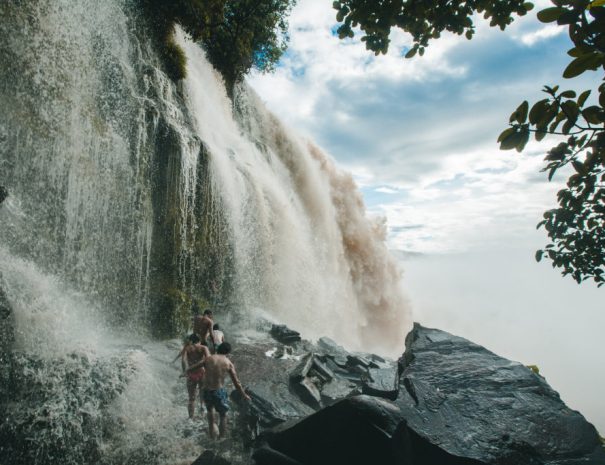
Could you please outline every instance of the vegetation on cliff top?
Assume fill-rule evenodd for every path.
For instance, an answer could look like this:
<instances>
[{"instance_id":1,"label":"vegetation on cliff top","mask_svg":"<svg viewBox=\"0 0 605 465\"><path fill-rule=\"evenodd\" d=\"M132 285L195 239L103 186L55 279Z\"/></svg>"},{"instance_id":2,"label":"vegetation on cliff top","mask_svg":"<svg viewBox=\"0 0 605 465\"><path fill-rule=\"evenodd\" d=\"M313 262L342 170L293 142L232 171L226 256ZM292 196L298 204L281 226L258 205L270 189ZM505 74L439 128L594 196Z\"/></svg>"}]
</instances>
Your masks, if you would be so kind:
<instances>
[{"instance_id":1,"label":"vegetation on cliff top","mask_svg":"<svg viewBox=\"0 0 605 465\"><path fill-rule=\"evenodd\" d=\"M288 40L288 29L287 18L295 0L177 0L169 2L161 0L142 0L153 27L162 40L161 53L168 73L173 80L182 79L186 74L186 60L183 52L174 41L174 25L178 24L197 42L202 44L211 63L223 76L229 89L253 68L264 72L271 71L286 49Z\"/></svg>"}]
</instances>

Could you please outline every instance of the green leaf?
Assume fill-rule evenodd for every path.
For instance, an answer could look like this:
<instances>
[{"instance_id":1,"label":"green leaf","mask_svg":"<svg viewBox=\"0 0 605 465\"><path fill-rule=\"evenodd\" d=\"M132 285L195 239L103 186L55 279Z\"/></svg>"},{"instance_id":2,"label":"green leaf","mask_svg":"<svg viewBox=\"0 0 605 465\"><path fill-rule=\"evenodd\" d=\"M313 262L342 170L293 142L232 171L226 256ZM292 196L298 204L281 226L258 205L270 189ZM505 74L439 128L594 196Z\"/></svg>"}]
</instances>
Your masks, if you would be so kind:
<instances>
[{"instance_id":1,"label":"green leaf","mask_svg":"<svg viewBox=\"0 0 605 465\"><path fill-rule=\"evenodd\" d=\"M517 144L515 148L518 153L522 152L529 139L530 134L529 129L527 125L524 125L520 133L520 136Z\"/></svg>"},{"instance_id":2,"label":"green leaf","mask_svg":"<svg viewBox=\"0 0 605 465\"><path fill-rule=\"evenodd\" d=\"M564 112L566 117L571 121L575 122L577 119L579 113L579 109L575 101L571 100L567 100L561 104L561 107Z\"/></svg>"},{"instance_id":3,"label":"green leaf","mask_svg":"<svg viewBox=\"0 0 605 465\"><path fill-rule=\"evenodd\" d=\"M560 97L565 98L575 98L576 96L576 95L575 91L571 90L569 90L562 92L560 95Z\"/></svg>"},{"instance_id":4,"label":"green leaf","mask_svg":"<svg viewBox=\"0 0 605 465\"><path fill-rule=\"evenodd\" d=\"M501 133L498 138L497 141L499 143L501 142L510 135L515 132L515 128L510 127L512 128L508 128Z\"/></svg>"},{"instance_id":5,"label":"green leaf","mask_svg":"<svg viewBox=\"0 0 605 465\"><path fill-rule=\"evenodd\" d=\"M544 129L538 129L535 133L535 138L538 142L539 141L543 140L547 133L548 132Z\"/></svg>"},{"instance_id":6,"label":"green leaf","mask_svg":"<svg viewBox=\"0 0 605 465\"><path fill-rule=\"evenodd\" d=\"M549 106L549 99L544 99L535 103L529 113L529 120L531 124L537 124L542 118L545 114Z\"/></svg>"},{"instance_id":7,"label":"green leaf","mask_svg":"<svg viewBox=\"0 0 605 465\"><path fill-rule=\"evenodd\" d=\"M538 250L537 252L536 250L535 257L536 261L539 262L542 260L543 254L544 252L542 250Z\"/></svg>"},{"instance_id":8,"label":"green leaf","mask_svg":"<svg viewBox=\"0 0 605 465\"><path fill-rule=\"evenodd\" d=\"M605 0L594 0L594 1L590 3L588 7L589 9L592 8L603 6L605 6Z\"/></svg>"},{"instance_id":9,"label":"green leaf","mask_svg":"<svg viewBox=\"0 0 605 465\"><path fill-rule=\"evenodd\" d=\"M413 58L411 57L415 56L417 50L416 48L412 48L405 54L405 58Z\"/></svg>"},{"instance_id":10,"label":"green leaf","mask_svg":"<svg viewBox=\"0 0 605 465\"><path fill-rule=\"evenodd\" d=\"M566 68L563 73L563 78L572 78L577 76L588 70L593 70L598 67L602 60L602 54L596 52L592 52L580 56L574 59Z\"/></svg>"},{"instance_id":11,"label":"green leaf","mask_svg":"<svg viewBox=\"0 0 605 465\"><path fill-rule=\"evenodd\" d=\"M583 163L577 160L572 160L572 164L577 173L581 175L585 175L587 170L586 169Z\"/></svg>"},{"instance_id":12,"label":"green leaf","mask_svg":"<svg viewBox=\"0 0 605 465\"><path fill-rule=\"evenodd\" d=\"M577 101L577 103L578 107L582 107L587 99L591 92L591 90L586 90L580 95Z\"/></svg>"},{"instance_id":13,"label":"green leaf","mask_svg":"<svg viewBox=\"0 0 605 465\"><path fill-rule=\"evenodd\" d=\"M508 150L515 149L522 140L522 136L520 132L513 130L513 132L508 135L501 140L500 147L501 150Z\"/></svg>"},{"instance_id":14,"label":"green leaf","mask_svg":"<svg viewBox=\"0 0 605 465\"><path fill-rule=\"evenodd\" d=\"M540 21L544 23L548 23L552 22L557 21L561 14L567 11L563 8L557 7L551 7L542 10L536 14Z\"/></svg>"},{"instance_id":15,"label":"green leaf","mask_svg":"<svg viewBox=\"0 0 605 465\"><path fill-rule=\"evenodd\" d=\"M514 114L515 116L516 121L520 124L524 124L526 121L528 113L529 105L527 101L523 101L516 110Z\"/></svg>"},{"instance_id":16,"label":"green leaf","mask_svg":"<svg viewBox=\"0 0 605 465\"><path fill-rule=\"evenodd\" d=\"M582 115L587 122L591 124L600 124L601 122L600 114L602 109L598 106L591 106L586 108L582 111Z\"/></svg>"}]
</instances>

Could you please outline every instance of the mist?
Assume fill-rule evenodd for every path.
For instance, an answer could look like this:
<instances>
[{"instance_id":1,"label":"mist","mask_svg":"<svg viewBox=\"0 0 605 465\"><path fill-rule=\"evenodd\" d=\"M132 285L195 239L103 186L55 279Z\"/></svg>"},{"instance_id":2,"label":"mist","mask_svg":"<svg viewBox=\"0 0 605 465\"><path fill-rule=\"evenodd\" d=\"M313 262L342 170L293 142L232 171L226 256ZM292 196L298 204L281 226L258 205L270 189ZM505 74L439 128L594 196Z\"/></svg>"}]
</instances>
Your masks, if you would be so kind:
<instances>
[{"instance_id":1,"label":"mist","mask_svg":"<svg viewBox=\"0 0 605 465\"><path fill-rule=\"evenodd\" d=\"M535 263L532 250L507 248L483 252L472 252L456 254L411 256L404 260L405 275L403 281L413 306L414 320L426 326L439 328L474 341L501 356L529 365L537 365L541 373L571 409L580 411L603 435L605 431L605 373L602 369L605 346L603 331L605 324L605 309L602 302L603 290L589 282L579 285L569 277L564 278L547 263Z\"/></svg>"}]
</instances>

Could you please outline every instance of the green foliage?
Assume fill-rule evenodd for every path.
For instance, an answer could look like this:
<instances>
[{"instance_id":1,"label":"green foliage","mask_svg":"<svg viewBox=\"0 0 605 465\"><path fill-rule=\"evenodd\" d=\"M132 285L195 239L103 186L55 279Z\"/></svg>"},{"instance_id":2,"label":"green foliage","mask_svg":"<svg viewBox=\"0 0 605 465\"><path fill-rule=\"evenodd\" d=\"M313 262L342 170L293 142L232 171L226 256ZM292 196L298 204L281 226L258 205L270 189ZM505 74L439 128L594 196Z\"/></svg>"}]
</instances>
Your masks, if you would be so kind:
<instances>
[{"instance_id":1,"label":"green foliage","mask_svg":"<svg viewBox=\"0 0 605 465\"><path fill-rule=\"evenodd\" d=\"M166 36L161 49L166 72L171 79L177 81L186 77L186 64L187 62L185 54L181 47L174 41L174 32L170 31Z\"/></svg>"},{"instance_id":2,"label":"green foliage","mask_svg":"<svg viewBox=\"0 0 605 465\"><path fill-rule=\"evenodd\" d=\"M586 90L578 94L572 90L560 91L559 86L545 86L543 90L547 97L533 104L530 110L528 102L523 102L509 118L510 127L503 131L498 138L501 149L523 151L531 132L538 141L549 135L564 136L564 141L551 148L546 155L543 171L547 172L549 181L563 166L573 168L566 187L557 193L559 207L546 212L538 227L544 227L550 239L545 248L536 252L536 260L549 259L554 267L561 268L564 276L569 275L579 283L590 278L600 287L605 281L605 84L600 84L594 91ZM555 0L554 7L546 8L538 13L539 20L546 23L554 22L567 26L573 46L568 52L572 59L563 72L563 78L573 78L588 71L605 70L605 8L601 2Z\"/></svg>"},{"instance_id":3,"label":"green foliage","mask_svg":"<svg viewBox=\"0 0 605 465\"><path fill-rule=\"evenodd\" d=\"M264 72L272 71L275 65L286 49L288 40L287 28L288 30L287 17L294 4L294 0L229 0L225 2L223 20L212 28L212 33L201 39L210 61L223 75L229 88L241 79L253 67Z\"/></svg>"},{"instance_id":4,"label":"green foliage","mask_svg":"<svg viewBox=\"0 0 605 465\"><path fill-rule=\"evenodd\" d=\"M285 50L288 42L287 17L296 0L141 0L145 7L146 15L161 39L162 56L168 74L175 80L185 77L185 56L173 39L174 24L179 24L193 39L203 45L212 64L222 73L229 89L253 67L263 72L271 71Z\"/></svg>"},{"instance_id":5,"label":"green foliage","mask_svg":"<svg viewBox=\"0 0 605 465\"><path fill-rule=\"evenodd\" d=\"M337 0L332 3L337 12L336 20L341 24L337 31L341 39L355 36L353 29L358 27L363 33L361 40L366 43L366 48L377 54L386 54L390 41L389 37L392 27L399 28L412 35L413 45L405 57L410 58L417 54L422 55L430 40L439 38L445 30L460 35L464 34L467 39L471 39L474 34L473 13L483 13L484 18L489 19L491 26L497 26L503 29L513 21L513 14L524 15L533 8L533 4L522 0L437 0L432 2L419 0L394 0L388 1L360 0Z\"/></svg>"}]
</instances>

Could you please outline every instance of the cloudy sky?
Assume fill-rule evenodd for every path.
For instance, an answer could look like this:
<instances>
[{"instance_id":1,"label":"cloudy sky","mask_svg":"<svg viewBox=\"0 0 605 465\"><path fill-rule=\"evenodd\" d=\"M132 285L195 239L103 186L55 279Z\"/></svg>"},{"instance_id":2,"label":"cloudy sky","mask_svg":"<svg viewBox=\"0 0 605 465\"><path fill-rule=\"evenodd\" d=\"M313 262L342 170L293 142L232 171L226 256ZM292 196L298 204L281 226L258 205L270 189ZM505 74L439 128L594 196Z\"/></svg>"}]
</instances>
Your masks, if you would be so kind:
<instances>
[{"instance_id":1,"label":"cloudy sky","mask_svg":"<svg viewBox=\"0 0 605 465\"><path fill-rule=\"evenodd\" d=\"M527 99L531 103L543 98L543 84L579 89L589 88L598 78L597 74L562 83L561 73L568 62L569 41L566 30L537 22L534 11L551 4L544 0L536 2L537 9L516 22L503 33L479 21L474 40L445 35L430 45L424 56L408 60L402 58L412 42L403 34L393 34L388 56L375 57L356 39L341 41L335 36L335 13L329 0L300 0L290 19L291 46L273 75L253 75L249 81L269 107L290 126L323 147L343 169L352 172L363 193L369 213L387 217L390 249L422 254L421 258L404 255L405 286L410 296L416 320L468 337L509 358L537 365L570 406L580 410L605 433L605 375L594 373L605 350L601 335L605 326L604 291L589 284L579 286L533 258L535 250L546 243L545 233L534 229L544 210L555 207L555 195L565 180L564 174L550 183L540 171L545 150L553 143L529 143L523 154L499 151L495 141L518 104Z\"/></svg>"}]
</instances>

